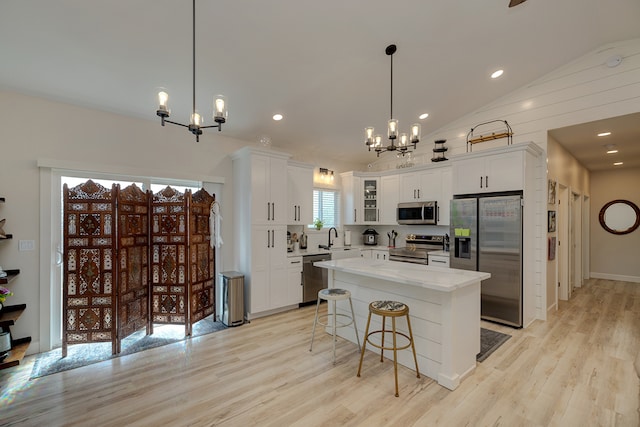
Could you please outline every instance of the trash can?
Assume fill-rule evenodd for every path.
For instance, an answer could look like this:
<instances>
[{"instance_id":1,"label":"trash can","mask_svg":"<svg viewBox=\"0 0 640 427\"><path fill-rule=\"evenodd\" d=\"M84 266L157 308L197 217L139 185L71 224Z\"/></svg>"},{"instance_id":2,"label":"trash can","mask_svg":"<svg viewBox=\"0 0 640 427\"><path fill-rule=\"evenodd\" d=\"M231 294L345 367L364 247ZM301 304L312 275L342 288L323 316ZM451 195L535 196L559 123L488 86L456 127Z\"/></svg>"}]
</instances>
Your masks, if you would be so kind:
<instances>
[{"instance_id":1,"label":"trash can","mask_svg":"<svg viewBox=\"0 0 640 427\"><path fill-rule=\"evenodd\" d=\"M222 277L222 297L223 301L222 312L222 321L225 326L238 326L244 324L244 275L236 271L228 271L220 273Z\"/></svg>"}]
</instances>

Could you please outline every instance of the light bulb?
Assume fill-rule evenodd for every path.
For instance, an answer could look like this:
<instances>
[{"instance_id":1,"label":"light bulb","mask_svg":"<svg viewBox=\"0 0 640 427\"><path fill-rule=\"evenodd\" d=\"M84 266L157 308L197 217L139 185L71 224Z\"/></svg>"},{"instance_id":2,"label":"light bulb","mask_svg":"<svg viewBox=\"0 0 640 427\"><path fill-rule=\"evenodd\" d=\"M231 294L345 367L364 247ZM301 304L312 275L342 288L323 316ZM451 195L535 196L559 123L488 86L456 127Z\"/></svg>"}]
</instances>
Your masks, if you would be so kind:
<instances>
[{"instance_id":1,"label":"light bulb","mask_svg":"<svg viewBox=\"0 0 640 427\"><path fill-rule=\"evenodd\" d=\"M196 112L194 112L191 116L190 124L193 125L197 126L201 126L202 124L202 118L200 114Z\"/></svg>"},{"instance_id":2,"label":"light bulb","mask_svg":"<svg viewBox=\"0 0 640 427\"><path fill-rule=\"evenodd\" d=\"M400 136L398 145L401 147L406 147L408 144L408 137L407 133L401 133Z\"/></svg>"},{"instance_id":3,"label":"light bulb","mask_svg":"<svg viewBox=\"0 0 640 427\"><path fill-rule=\"evenodd\" d=\"M372 127L368 127L366 128L365 129L365 139L366 145L371 145L373 144L374 132L374 128Z\"/></svg>"},{"instance_id":4,"label":"light bulb","mask_svg":"<svg viewBox=\"0 0 640 427\"><path fill-rule=\"evenodd\" d=\"M390 119L388 122L388 138L391 139L396 139L398 134L398 120L394 119Z\"/></svg>"},{"instance_id":5,"label":"light bulb","mask_svg":"<svg viewBox=\"0 0 640 427\"><path fill-rule=\"evenodd\" d=\"M161 91L158 93L159 109L160 110L166 111L167 109L168 94L164 91Z\"/></svg>"},{"instance_id":6,"label":"light bulb","mask_svg":"<svg viewBox=\"0 0 640 427\"><path fill-rule=\"evenodd\" d=\"M227 105L225 97L223 95L219 95L214 99L213 108L214 112L213 115L214 121L218 123L224 123L228 115Z\"/></svg>"},{"instance_id":7,"label":"light bulb","mask_svg":"<svg viewBox=\"0 0 640 427\"><path fill-rule=\"evenodd\" d=\"M410 141L411 143L415 143L419 142L421 135L421 125L419 124L413 124L411 127L411 134Z\"/></svg>"}]
</instances>

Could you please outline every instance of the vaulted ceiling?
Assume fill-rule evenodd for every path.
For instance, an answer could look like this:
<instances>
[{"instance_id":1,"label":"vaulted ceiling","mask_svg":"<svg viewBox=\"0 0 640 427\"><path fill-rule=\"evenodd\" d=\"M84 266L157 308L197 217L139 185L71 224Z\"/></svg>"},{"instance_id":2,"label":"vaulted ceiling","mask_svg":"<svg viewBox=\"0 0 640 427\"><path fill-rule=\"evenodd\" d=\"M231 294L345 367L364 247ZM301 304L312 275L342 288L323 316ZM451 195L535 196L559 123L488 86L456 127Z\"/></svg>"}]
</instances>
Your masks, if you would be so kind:
<instances>
[{"instance_id":1,"label":"vaulted ceiling","mask_svg":"<svg viewBox=\"0 0 640 427\"><path fill-rule=\"evenodd\" d=\"M281 150L303 149L342 161L369 163L376 155L365 151L363 129L369 125L384 130L389 116L389 58L383 51L391 42L399 46L394 58L394 114L404 130L424 111L430 116L421 122L425 135L607 43L640 37L640 0L531 0L509 9L509 0L458 1L368 0L306 2L289 0L197 1L196 108L208 119L213 95L223 93L229 100L229 117L223 134L254 143L266 135ZM0 87L156 122L157 94L159 86L168 89L173 120L186 122L191 111L192 59L192 3L188 0L85 1L77 0L11 0L0 3ZM489 74L499 68L506 70L502 77L492 81ZM285 115L281 122L271 120L275 112Z\"/></svg>"}]
</instances>

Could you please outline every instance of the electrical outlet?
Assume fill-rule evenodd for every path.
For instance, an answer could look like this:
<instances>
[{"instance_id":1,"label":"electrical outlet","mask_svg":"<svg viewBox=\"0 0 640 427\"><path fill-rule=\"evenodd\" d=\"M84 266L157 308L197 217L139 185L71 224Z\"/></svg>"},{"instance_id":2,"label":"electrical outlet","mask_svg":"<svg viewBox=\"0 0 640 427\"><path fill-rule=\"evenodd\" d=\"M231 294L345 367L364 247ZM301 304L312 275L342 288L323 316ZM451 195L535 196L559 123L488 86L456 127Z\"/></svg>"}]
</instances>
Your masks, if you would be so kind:
<instances>
[{"instance_id":1,"label":"electrical outlet","mask_svg":"<svg viewBox=\"0 0 640 427\"><path fill-rule=\"evenodd\" d=\"M35 249L35 241L33 240L20 240L19 243L19 251L34 251Z\"/></svg>"}]
</instances>

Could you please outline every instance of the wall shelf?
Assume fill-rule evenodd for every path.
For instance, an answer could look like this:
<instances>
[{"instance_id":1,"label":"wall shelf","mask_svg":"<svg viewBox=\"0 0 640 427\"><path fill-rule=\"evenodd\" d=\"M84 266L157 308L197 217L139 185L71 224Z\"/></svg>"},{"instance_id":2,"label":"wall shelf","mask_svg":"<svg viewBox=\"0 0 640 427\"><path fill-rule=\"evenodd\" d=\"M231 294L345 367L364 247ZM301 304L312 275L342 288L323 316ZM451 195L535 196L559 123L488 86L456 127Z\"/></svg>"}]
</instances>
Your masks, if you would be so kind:
<instances>
[{"instance_id":1,"label":"wall shelf","mask_svg":"<svg viewBox=\"0 0 640 427\"><path fill-rule=\"evenodd\" d=\"M7 274L7 276L3 278L0 278L0 284L2 285L7 284L13 281L17 276L20 272L20 270L16 269L12 270L4 270Z\"/></svg>"},{"instance_id":2,"label":"wall shelf","mask_svg":"<svg viewBox=\"0 0 640 427\"><path fill-rule=\"evenodd\" d=\"M8 356L0 363L0 370L12 367L20 364L25 355L31 341L31 336L17 339L11 339L11 349ZM0 329L4 332L9 332L9 327L15 325L15 324L26 308L26 304L17 304L19 305L4 306L0 313Z\"/></svg>"}]
</instances>

